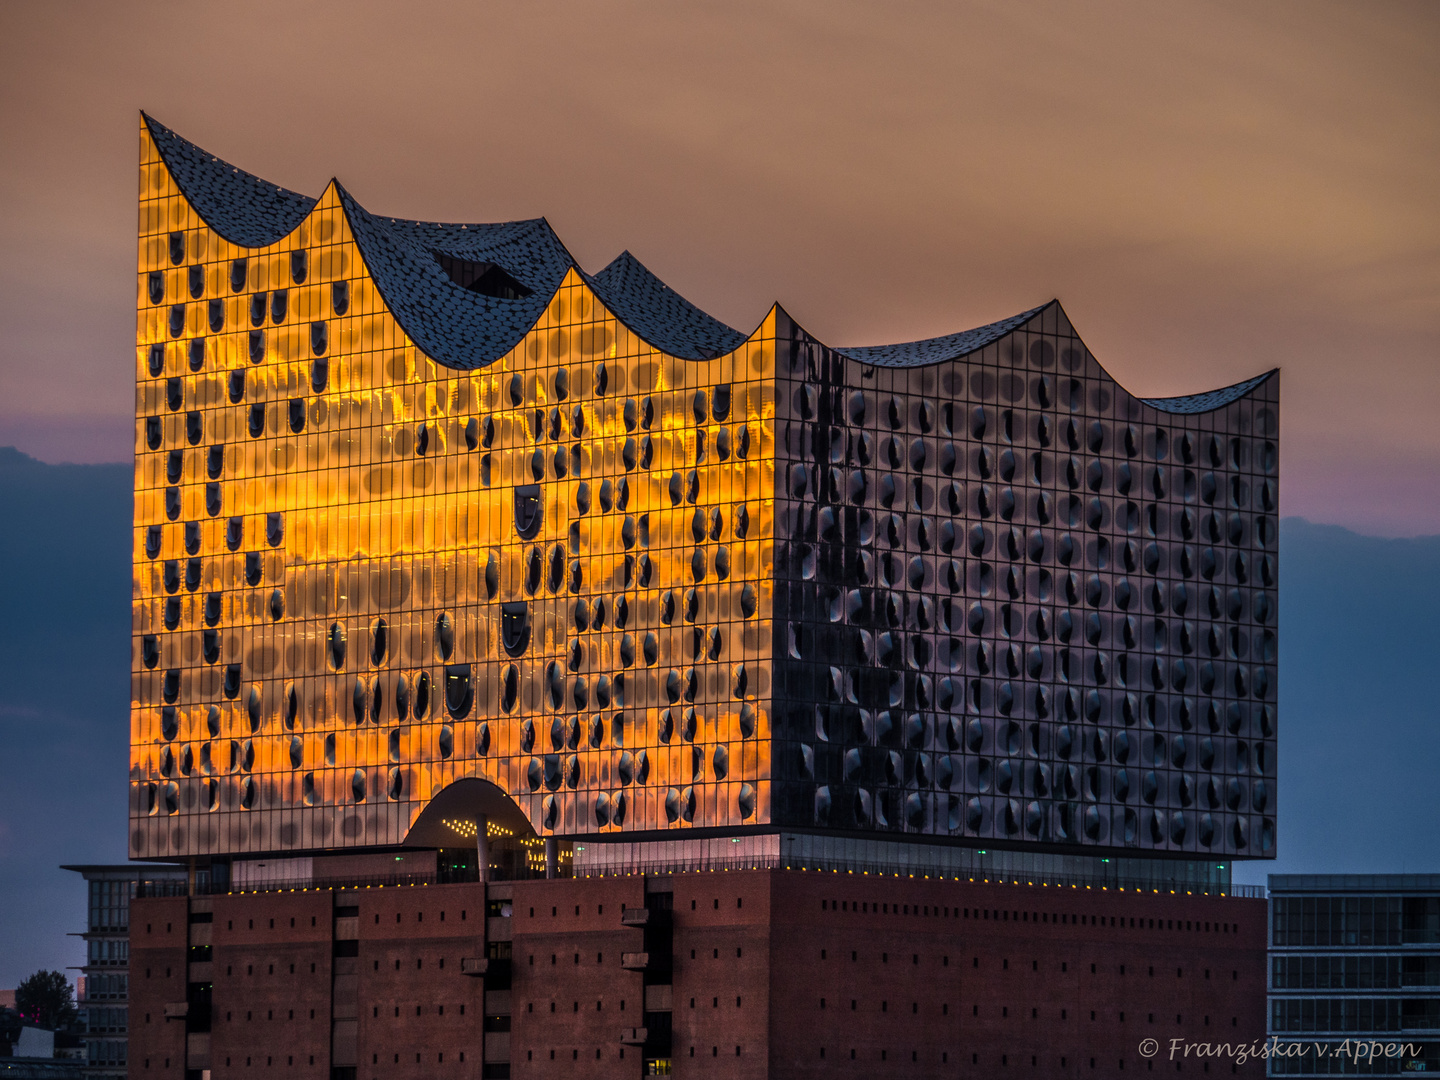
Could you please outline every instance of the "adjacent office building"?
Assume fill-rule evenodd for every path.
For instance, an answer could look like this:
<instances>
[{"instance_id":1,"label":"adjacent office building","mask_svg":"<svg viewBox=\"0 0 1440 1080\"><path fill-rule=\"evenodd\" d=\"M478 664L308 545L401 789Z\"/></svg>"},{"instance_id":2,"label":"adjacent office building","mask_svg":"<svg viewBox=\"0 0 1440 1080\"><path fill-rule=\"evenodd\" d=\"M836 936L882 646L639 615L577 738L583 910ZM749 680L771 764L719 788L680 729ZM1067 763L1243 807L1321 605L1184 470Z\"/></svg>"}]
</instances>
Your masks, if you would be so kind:
<instances>
[{"instance_id":1,"label":"adjacent office building","mask_svg":"<svg viewBox=\"0 0 1440 1080\"><path fill-rule=\"evenodd\" d=\"M1271 875L1270 1006L1269 1031L1274 1039L1312 1048L1305 1053L1276 1058L1270 1065L1271 1076L1385 1075L1440 1071L1440 875L1398 874L1394 875Z\"/></svg>"},{"instance_id":2,"label":"adjacent office building","mask_svg":"<svg viewBox=\"0 0 1440 1080\"><path fill-rule=\"evenodd\" d=\"M187 895L189 888L186 869L171 866L133 864L116 866L90 865L64 867L80 874L87 886L87 925L81 935L86 943L86 957L81 976L77 979L84 1076L98 1080L117 1080L126 1076L129 1017L129 904L140 888L148 895Z\"/></svg>"},{"instance_id":3,"label":"adjacent office building","mask_svg":"<svg viewBox=\"0 0 1440 1080\"><path fill-rule=\"evenodd\" d=\"M775 306L746 334L705 315L626 253L594 275L578 267L545 221L449 225L371 215L336 181L314 200L245 174L146 117L141 127L130 855L207 875L186 897L136 900L131 949L146 1003L130 1049L137 1076L282 1067L309 1075L541 1074L556 1060L585 1073L872 1071L882 1063L937 1074L1024 1066L1035 1076L1147 1067L1134 1045L1160 1030L1258 1037L1263 1005L1264 906L1229 887L1233 861L1275 854L1278 374L1186 398L1136 399L1100 368L1055 301L972 331L902 345L831 348Z\"/></svg>"}]
</instances>

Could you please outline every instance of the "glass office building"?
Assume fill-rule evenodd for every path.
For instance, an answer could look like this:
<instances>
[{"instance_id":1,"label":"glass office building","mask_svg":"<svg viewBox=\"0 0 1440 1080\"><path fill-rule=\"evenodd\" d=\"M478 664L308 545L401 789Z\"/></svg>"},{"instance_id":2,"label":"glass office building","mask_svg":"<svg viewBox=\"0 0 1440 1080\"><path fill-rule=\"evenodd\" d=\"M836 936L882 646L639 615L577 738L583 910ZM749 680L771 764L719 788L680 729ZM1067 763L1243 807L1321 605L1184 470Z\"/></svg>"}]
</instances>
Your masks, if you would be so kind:
<instances>
[{"instance_id":1,"label":"glass office building","mask_svg":"<svg viewBox=\"0 0 1440 1080\"><path fill-rule=\"evenodd\" d=\"M1212 866L1275 854L1278 374L1185 398L1137 399L1102 370L1055 301L969 332L892 346L828 347L776 305L746 334L705 315L625 254L594 275L578 267L545 221L446 225L372 215L337 181L311 199L244 173L144 117L140 139L130 856L145 859L254 857L467 841L479 809L514 835L606 842L788 832L1095 857L1160 857Z\"/></svg>"},{"instance_id":2,"label":"glass office building","mask_svg":"<svg viewBox=\"0 0 1440 1080\"><path fill-rule=\"evenodd\" d=\"M87 924L81 935L85 941L84 988L78 1001L84 1050L84 1075L95 1080L122 1080L127 1074L130 993L129 918L131 900L141 891L149 895L186 895L188 882L185 869L135 865L85 865L62 867L80 874L87 885Z\"/></svg>"},{"instance_id":3,"label":"glass office building","mask_svg":"<svg viewBox=\"0 0 1440 1080\"><path fill-rule=\"evenodd\" d=\"M1392 875L1270 875L1270 1033L1277 1040L1309 1046L1305 1053L1277 1058L1270 1063L1270 1076L1382 1075L1440 1071L1440 874Z\"/></svg>"}]
</instances>

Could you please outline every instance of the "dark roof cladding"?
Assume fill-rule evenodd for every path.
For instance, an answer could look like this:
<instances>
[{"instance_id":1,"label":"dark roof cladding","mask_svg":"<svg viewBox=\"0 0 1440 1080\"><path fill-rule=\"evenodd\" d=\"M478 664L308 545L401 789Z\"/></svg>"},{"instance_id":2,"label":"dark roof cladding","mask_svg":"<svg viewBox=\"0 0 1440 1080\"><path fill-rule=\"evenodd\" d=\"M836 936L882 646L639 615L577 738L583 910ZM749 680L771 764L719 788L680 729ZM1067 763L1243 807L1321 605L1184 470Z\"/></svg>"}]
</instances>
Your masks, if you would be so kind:
<instances>
[{"instance_id":1,"label":"dark roof cladding","mask_svg":"<svg viewBox=\"0 0 1440 1080\"><path fill-rule=\"evenodd\" d=\"M748 336L711 316L665 284L627 250L596 274L585 274L544 218L501 223L438 223L377 216L364 209L338 181L335 188L361 254L382 296L406 334L434 361L460 370L490 365L515 347L537 323L572 266L616 318L647 343L682 360L711 359L736 350ZM207 226L231 243L252 248L273 245L298 228L318 201L267 182L206 152L147 115L143 116L161 156L183 194ZM836 348L832 351L863 364L878 367L919 367L959 359L983 348L1038 317L1047 304L990 324L953 334L898 344ZM1211 411L1240 398L1270 377L1273 371L1231 386L1191 396L1140 400L1159 411L1181 414ZM496 295L457 283L440 263L440 256L473 264L493 264L521 286L524 295Z\"/></svg>"}]
</instances>

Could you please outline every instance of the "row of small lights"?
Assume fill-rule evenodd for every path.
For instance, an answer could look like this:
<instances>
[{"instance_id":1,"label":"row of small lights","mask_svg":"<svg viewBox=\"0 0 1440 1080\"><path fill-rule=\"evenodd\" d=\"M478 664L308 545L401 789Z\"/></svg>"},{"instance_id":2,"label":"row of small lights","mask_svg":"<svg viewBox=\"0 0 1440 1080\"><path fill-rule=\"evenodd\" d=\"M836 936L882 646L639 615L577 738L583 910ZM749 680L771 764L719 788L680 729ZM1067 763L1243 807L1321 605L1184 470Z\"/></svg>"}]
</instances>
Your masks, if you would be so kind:
<instances>
[{"instance_id":1,"label":"row of small lights","mask_svg":"<svg viewBox=\"0 0 1440 1080\"><path fill-rule=\"evenodd\" d=\"M755 865L748 867L728 867L720 868L718 872L760 870L772 868ZM979 881L986 884L1015 885L1023 884L1018 880L1007 881L1002 879L993 880L985 878ZM616 874L608 875L602 872L593 874L589 873L581 875L586 878L612 876L633 876L628 874ZM970 883L977 883L975 878L962 879L958 877L950 879L938 876L934 879L938 881L950 880L957 881L966 880ZM881 878L892 876L898 879L908 876L901 874L888 875L877 872L874 876ZM671 870L660 872L670 877L678 871ZM1130 892L1141 893L1147 891L1136 887ZM797 868L788 865L783 868L787 871L792 871ZM797 869L803 872L807 872L811 869L803 866ZM842 872L837 869L830 869L829 873L838 874ZM860 871L861 876L870 876L869 871ZM1050 883L1042 881L1040 887L1049 887ZM1022 883L1034 887L1034 881L1027 881ZM822 873L828 872L817 867L814 872ZM846 875L854 875L856 871L846 870ZM1100 886L1100 891L1109 891L1107 886ZM717 872L717 868L711 867L708 872L713 873ZM930 875L923 875L923 880L931 880ZM1125 887L1117 887L1119 892L1126 892ZM1184 895L1194 895L1193 891L1187 890ZM1077 889L1081 887L1071 883L1070 888ZM1153 888L1152 893L1159 894L1161 890ZM1176 890L1169 890L1169 895L1176 895ZM1085 885L1085 890L1091 890L1093 886ZM1223 896L1230 895L1223 892L1214 895ZM1057 884L1055 888L1063 888L1067 886ZM910 874L908 878L913 880L916 875ZM692 873L696 871L679 871L681 873ZM1203 895L1212 895L1207 892Z\"/></svg>"},{"instance_id":2,"label":"row of small lights","mask_svg":"<svg viewBox=\"0 0 1440 1080\"><path fill-rule=\"evenodd\" d=\"M311 887L301 887L278 890L231 890L228 895L240 895L276 892L311 892ZM337 886L329 888L315 887L315 891L356 891L360 886ZM980 883L1002 885L1007 884L1018 885L1022 883L1016 879L1012 881L981 879ZM392 884L391 888L410 887L428 887L429 882L413 882L404 884ZM727 867L718 871L727 873L733 870L757 870L770 869L759 865L745 868ZM586 879L594 877L617 876L633 876L628 874L608 875L601 873L594 874L586 873L580 876ZM367 890L374 888L386 888L384 884L362 886ZM938 876L937 881L951 880L959 882L961 878L946 879ZM1136 888L1129 891L1141 894L1146 890ZM662 871L667 876L672 876L676 871ZM1050 883L1041 881L1041 887L1048 887ZM796 868L787 865L784 870L791 871ZM868 871L861 871L861 876L870 876ZM976 878L968 878L968 883L976 883ZM1159 894L1162 890L1152 889L1152 894ZM801 872L808 872L810 868L800 867ZM877 878L892 876L876 873ZM897 880L907 875L894 874ZM1123 893L1127 890L1123 887L1118 887L1118 891ZM1194 895L1192 891L1188 890L1184 893L1188 896ZM1221 892L1215 895L1224 897L1229 894ZM930 880L930 875L923 875L923 880ZM1176 890L1169 890L1169 895L1176 895ZM831 873L838 874L842 871L831 869ZM1033 887L1034 882L1026 881L1025 884ZM1100 891L1108 891L1108 887L1101 886ZM1072 884L1070 888L1077 889L1081 886ZM1093 886L1085 885L1085 890L1091 890ZM853 875L856 871L850 870L846 874ZM715 873L716 869L712 867L708 872ZM907 877L913 880L916 876L912 874ZM818 869L814 872L824 873L824 870ZM1064 888L1064 885L1056 885L1057 888ZM694 871L681 871L687 873Z\"/></svg>"},{"instance_id":3,"label":"row of small lights","mask_svg":"<svg viewBox=\"0 0 1440 1080\"><path fill-rule=\"evenodd\" d=\"M443 823L453 830L468 838L475 836L476 830L474 822L456 821L446 819ZM502 836L513 836L514 832L494 824L489 824L487 828L487 835ZM1005 884L1018 885L1022 882L1017 879L1008 880L998 879L994 881L988 878L982 878L979 883L992 884ZM542 845L544 841L537 837L520 840L521 845L531 848ZM754 870L769 869L756 865L748 867L722 867L719 872L728 872L732 870ZM917 876L913 874L906 875L900 874L888 875L877 872L875 876L881 878L892 876L897 879L906 878L912 880ZM586 879L593 877L618 876L632 876L628 874L608 875L601 873L586 873L580 876ZM543 855L537 860L533 853L528 853L528 860L543 862ZM952 879L937 876L935 880L945 880L962 881L958 876ZM296 891L309 892L308 888L280 890L292 892ZM1129 891L1141 894L1147 890L1136 888ZM676 872L667 870L662 873L670 877ZM802 872L809 872L811 868L803 866L799 868ZM363 887L367 889L374 887L384 888L384 884L376 886L367 885ZM1035 883L1031 881L1024 881L1025 885L1033 887ZM1152 888L1151 894L1160 894L1161 890ZM1050 883L1042 880L1041 887L1049 887ZM787 865L783 868L787 871L793 871L794 867ZM869 871L860 871L861 876L870 876ZM972 877L965 879L970 883L976 883L976 879ZM1100 891L1109 891L1109 886L1100 886ZM931 875L924 874L922 880L931 880ZM830 873L838 874L842 871L831 868ZM1070 889L1079 889L1080 885L1070 884ZM1117 890L1122 893L1127 890L1122 886L1118 886ZM1176 890L1168 890L1168 895L1177 895ZM1223 897L1229 895L1223 891L1215 895ZM854 875L856 871L846 870L846 875ZM1185 895L1190 896L1194 895L1193 891L1186 890ZM827 872L817 867L814 872L822 873ZM1089 892L1093 886L1086 884L1084 888ZM569 853L559 852L560 857L567 857ZM715 873L717 868L711 867L708 872ZM275 890L252 890L256 893ZM732 838L732 843L740 843L740 840ZM985 855L987 851L981 850L978 854ZM1055 888L1063 888L1066 886L1057 884ZM409 883L409 887L415 887L415 883ZM242 890L237 894L242 895L246 892ZM317 891L334 891L332 890L323 890L317 889ZM429 885L423 881L420 885ZM1109 859L1101 860L1108 863ZM1222 864L1218 869L1224 869Z\"/></svg>"}]
</instances>

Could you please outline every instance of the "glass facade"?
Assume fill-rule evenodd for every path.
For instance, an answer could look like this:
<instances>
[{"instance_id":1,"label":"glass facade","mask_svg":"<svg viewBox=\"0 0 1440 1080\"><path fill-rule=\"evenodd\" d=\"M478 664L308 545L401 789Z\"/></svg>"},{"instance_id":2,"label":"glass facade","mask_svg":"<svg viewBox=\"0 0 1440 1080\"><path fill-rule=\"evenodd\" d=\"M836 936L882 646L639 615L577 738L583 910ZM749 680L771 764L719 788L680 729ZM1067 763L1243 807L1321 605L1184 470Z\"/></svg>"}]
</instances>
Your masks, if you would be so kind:
<instances>
[{"instance_id":1,"label":"glass facade","mask_svg":"<svg viewBox=\"0 0 1440 1080\"><path fill-rule=\"evenodd\" d=\"M1274 856L1275 747L1277 386L1271 378L1226 403L1137 400L1107 377L1054 303L960 362L901 367L858 362L795 331L777 392L776 643L777 818L789 824L1180 852Z\"/></svg>"},{"instance_id":2,"label":"glass facade","mask_svg":"<svg viewBox=\"0 0 1440 1080\"><path fill-rule=\"evenodd\" d=\"M1082 345L1057 303L956 338L878 349L831 350L774 307L749 336L715 323L626 256L593 277L576 268L544 224L440 225L371 217L336 183L313 201L234 170L146 119L141 130L130 853L142 858L347 849L402 843L433 797L460 779L485 779L515 802L539 835L652 837L683 829L836 831L1204 859L1274 855L1278 377L1191 398L1142 402L1115 384Z\"/></svg>"},{"instance_id":3,"label":"glass facade","mask_svg":"<svg viewBox=\"0 0 1440 1080\"><path fill-rule=\"evenodd\" d=\"M1270 1035L1285 1042L1304 1042L1306 1053L1277 1057L1270 1062L1270 1076L1389 1075L1440 1070L1440 875L1314 876L1273 874L1270 879ZM1375 1051L1371 1044L1395 1049Z\"/></svg>"}]
</instances>

